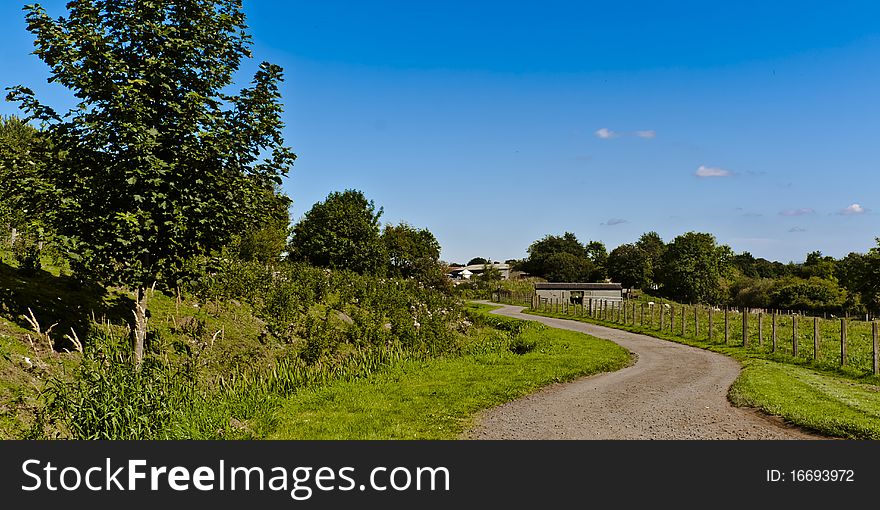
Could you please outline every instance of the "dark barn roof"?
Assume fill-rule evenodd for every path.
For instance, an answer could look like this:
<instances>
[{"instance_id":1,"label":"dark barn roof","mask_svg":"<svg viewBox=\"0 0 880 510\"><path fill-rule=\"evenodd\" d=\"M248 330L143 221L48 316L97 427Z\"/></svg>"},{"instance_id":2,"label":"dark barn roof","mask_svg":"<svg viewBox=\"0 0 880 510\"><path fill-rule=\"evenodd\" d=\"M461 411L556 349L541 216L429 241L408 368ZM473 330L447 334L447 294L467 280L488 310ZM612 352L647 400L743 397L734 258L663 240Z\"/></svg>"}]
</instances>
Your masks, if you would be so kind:
<instances>
[{"instance_id":1,"label":"dark barn roof","mask_svg":"<svg viewBox=\"0 0 880 510\"><path fill-rule=\"evenodd\" d=\"M622 285L619 283L535 283L535 290L622 290Z\"/></svg>"}]
</instances>

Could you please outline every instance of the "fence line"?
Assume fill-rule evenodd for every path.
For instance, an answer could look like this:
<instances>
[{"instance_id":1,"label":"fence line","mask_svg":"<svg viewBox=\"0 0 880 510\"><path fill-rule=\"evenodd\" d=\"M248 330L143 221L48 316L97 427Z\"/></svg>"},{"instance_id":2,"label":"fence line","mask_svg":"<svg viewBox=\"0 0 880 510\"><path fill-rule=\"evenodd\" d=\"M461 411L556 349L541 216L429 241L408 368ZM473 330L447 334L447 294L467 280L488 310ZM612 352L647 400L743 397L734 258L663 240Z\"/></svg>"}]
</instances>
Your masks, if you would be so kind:
<instances>
[{"instance_id":1,"label":"fence line","mask_svg":"<svg viewBox=\"0 0 880 510\"><path fill-rule=\"evenodd\" d=\"M827 366L838 366L858 369L880 376L880 346L878 342L878 320L867 322L857 318L835 317L827 319L817 315L810 317L799 311L737 308L723 307L723 344L734 344L749 350L760 350L812 361ZM620 301L586 297L578 301L541 298L532 292L496 291L492 293L492 301L523 306L536 310L646 329L711 343L716 343L719 325L715 319L719 308L707 305L691 305L661 302L657 303L632 300ZM781 348L778 341L780 328L790 328L791 343ZM811 319L812 327L800 328L800 321ZM770 345L764 342L769 325ZM770 315L770 321L764 321L765 314Z\"/></svg>"}]
</instances>

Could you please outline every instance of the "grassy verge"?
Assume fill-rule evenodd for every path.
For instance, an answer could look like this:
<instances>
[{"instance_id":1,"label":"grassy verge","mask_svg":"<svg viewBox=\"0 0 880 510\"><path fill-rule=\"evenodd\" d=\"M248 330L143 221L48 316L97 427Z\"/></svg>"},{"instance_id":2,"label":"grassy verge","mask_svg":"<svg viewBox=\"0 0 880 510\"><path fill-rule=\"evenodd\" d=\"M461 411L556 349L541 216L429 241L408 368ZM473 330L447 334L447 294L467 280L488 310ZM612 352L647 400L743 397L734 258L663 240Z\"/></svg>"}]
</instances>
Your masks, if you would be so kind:
<instances>
[{"instance_id":1,"label":"grassy verge","mask_svg":"<svg viewBox=\"0 0 880 510\"><path fill-rule=\"evenodd\" d=\"M770 414L782 416L792 423L832 436L857 439L880 439L880 388L840 378L830 377L807 368L788 365L765 360L752 359L745 362L742 374L730 388L729 397L735 405L757 407Z\"/></svg>"},{"instance_id":2,"label":"grassy verge","mask_svg":"<svg viewBox=\"0 0 880 510\"><path fill-rule=\"evenodd\" d=\"M732 357L743 363L744 369L729 391L729 398L735 405L756 407L770 414L780 416L790 422L827 435L857 439L880 439L880 390L878 377L861 375L849 370L813 364L804 358L796 358L784 352L769 352L761 347L723 344L723 337L715 336L715 341L685 337L645 327L545 311L523 310L529 314L570 319L619 329L715 351Z\"/></svg>"},{"instance_id":3,"label":"grassy verge","mask_svg":"<svg viewBox=\"0 0 880 510\"><path fill-rule=\"evenodd\" d=\"M615 344L580 333L549 328L534 324L523 324L516 335L488 327L480 328L463 354L424 361L406 361L370 378L332 384L318 389L301 391L286 401L276 414L277 427L272 437L278 439L454 439L465 431L478 411L518 398L546 385L600 372L617 370L631 363L629 352ZM475 309L486 310L494 308L487 305L474 305Z\"/></svg>"}]
</instances>

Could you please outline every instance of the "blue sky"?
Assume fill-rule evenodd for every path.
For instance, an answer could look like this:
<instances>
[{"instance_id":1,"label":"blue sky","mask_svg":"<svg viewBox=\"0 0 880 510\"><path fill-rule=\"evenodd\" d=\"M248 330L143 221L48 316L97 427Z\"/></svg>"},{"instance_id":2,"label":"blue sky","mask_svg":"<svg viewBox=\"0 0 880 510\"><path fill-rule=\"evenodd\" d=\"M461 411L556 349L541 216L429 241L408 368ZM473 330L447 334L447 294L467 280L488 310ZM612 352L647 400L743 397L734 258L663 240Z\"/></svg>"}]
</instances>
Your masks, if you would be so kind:
<instances>
[{"instance_id":1,"label":"blue sky","mask_svg":"<svg viewBox=\"0 0 880 510\"><path fill-rule=\"evenodd\" d=\"M575 232L581 240L602 240L610 249L655 229L667 241L689 230L710 232L733 249L780 261L800 261L813 249L837 257L874 246L880 209L880 22L880 4L873 2L508 2L320 2L244 0L254 41L255 60L242 69L240 84L246 83L260 59L284 66L285 137L299 157L284 187L294 201L294 220L332 191L356 187L385 209L385 222L405 221L431 230L443 246L442 259L458 263L479 255L499 260L524 257L529 243L550 233ZM60 88L46 84L47 69L34 55L18 1L0 3L0 85L28 84L48 103L67 106L71 101ZM41 2L53 16L64 14L64 0ZM13 104L0 103L0 115L16 112Z\"/></svg>"}]
</instances>

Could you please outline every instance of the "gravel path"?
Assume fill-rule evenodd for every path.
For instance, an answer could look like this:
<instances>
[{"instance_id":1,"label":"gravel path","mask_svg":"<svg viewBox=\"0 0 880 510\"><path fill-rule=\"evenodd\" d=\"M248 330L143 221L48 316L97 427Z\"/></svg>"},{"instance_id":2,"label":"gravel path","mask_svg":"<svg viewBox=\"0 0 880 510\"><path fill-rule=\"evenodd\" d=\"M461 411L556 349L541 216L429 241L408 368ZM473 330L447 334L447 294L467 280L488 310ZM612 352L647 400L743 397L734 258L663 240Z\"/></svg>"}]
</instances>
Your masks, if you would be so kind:
<instances>
[{"instance_id":1,"label":"gravel path","mask_svg":"<svg viewBox=\"0 0 880 510\"><path fill-rule=\"evenodd\" d=\"M506 316L538 321L553 327L578 331L615 342L639 356L636 363L619 371L587 377L570 383L553 385L528 396L483 412L476 427L465 435L472 439L808 439L817 437L753 410L733 407L726 398L728 388L740 373L740 365L734 360L720 354L647 336L569 320L541 317L520 313L522 307L504 306L492 313Z\"/></svg>"}]
</instances>

